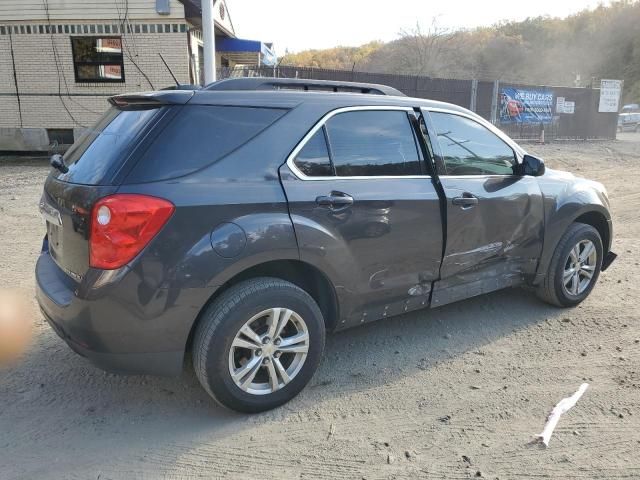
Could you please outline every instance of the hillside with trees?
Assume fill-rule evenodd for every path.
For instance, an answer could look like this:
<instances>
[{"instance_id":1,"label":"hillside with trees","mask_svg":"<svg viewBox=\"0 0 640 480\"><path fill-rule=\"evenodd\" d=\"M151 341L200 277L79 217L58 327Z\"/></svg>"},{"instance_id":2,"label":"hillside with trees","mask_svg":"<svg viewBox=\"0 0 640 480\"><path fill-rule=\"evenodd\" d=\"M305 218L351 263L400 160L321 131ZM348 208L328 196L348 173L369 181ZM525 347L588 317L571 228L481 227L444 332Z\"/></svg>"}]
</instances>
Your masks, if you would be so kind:
<instances>
[{"instance_id":1,"label":"hillside with trees","mask_svg":"<svg viewBox=\"0 0 640 480\"><path fill-rule=\"evenodd\" d=\"M640 0L623 0L591 10L585 10L565 18L537 17L518 22L505 22L489 27L456 31L445 30L432 20L426 29L421 21L414 29L399 32L399 38L388 43L372 42L360 47L340 47L324 50L310 50L283 56L282 65L307 66L387 73L402 73L435 77L490 80L497 79L505 81L549 85L585 86L602 78L623 79L625 101L640 101Z\"/></svg>"}]
</instances>

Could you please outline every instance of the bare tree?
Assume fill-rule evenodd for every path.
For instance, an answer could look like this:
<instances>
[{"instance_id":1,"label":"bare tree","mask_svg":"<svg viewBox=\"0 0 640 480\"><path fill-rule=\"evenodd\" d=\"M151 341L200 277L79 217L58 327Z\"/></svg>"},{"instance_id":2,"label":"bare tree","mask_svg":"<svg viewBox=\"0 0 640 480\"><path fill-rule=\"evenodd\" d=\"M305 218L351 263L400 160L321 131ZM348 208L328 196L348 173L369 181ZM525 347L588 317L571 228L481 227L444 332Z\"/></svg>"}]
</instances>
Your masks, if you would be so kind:
<instances>
[{"instance_id":1,"label":"bare tree","mask_svg":"<svg viewBox=\"0 0 640 480\"><path fill-rule=\"evenodd\" d=\"M405 73L425 75L433 75L437 73L442 66L442 55L446 41L451 35L450 31L440 26L438 22L438 18L434 16L426 32L417 21L415 28L408 30L401 30L399 33L400 38L397 44L396 54L400 69Z\"/></svg>"}]
</instances>

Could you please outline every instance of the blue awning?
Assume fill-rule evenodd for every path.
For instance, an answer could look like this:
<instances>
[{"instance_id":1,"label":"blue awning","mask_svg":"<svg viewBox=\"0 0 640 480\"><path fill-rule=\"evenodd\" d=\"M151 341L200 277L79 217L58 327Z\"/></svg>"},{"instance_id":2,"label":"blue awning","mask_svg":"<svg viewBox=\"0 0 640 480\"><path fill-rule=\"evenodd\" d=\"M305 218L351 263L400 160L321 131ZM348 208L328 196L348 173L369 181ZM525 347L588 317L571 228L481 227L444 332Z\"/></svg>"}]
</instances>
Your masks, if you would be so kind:
<instances>
[{"instance_id":1,"label":"blue awning","mask_svg":"<svg viewBox=\"0 0 640 480\"><path fill-rule=\"evenodd\" d=\"M216 48L217 52L226 56L237 63L248 64L259 64L272 66L276 64L277 58L272 49L266 44L260 41L244 39L223 37L216 37Z\"/></svg>"}]
</instances>

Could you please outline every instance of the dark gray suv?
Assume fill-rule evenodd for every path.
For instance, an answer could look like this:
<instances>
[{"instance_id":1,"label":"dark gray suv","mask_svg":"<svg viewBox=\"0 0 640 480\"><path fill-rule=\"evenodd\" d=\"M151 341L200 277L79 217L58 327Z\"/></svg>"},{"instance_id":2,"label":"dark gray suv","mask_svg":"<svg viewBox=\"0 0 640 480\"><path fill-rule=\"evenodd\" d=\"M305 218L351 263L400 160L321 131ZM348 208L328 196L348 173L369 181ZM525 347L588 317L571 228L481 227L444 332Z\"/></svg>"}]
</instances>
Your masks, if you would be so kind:
<instances>
[{"instance_id":1,"label":"dark gray suv","mask_svg":"<svg viewBox=\"0 0 640 480\"><path fill-rule=\"evenodd\" d=\"M601 184L549 169L478 115L455 105L406 97L392 88L377 85L265 79L232 79L195 91L165 91L112 97L110 110L62 157L52 158L53 168L45 183L40 209L47 222L47 232L37 264L37 298L46 319L71 348L104 369L135 373L178 374L189 352L200 383L219 403L236 410L254 413L281 405L303 389L321 361L326 333L427 307L435 307L506 287L531 286L547 302L566 308L580 303L592 290L600 273L616 256L610 251L612 230L607 193Z\"/></svg>"}]
</instances>

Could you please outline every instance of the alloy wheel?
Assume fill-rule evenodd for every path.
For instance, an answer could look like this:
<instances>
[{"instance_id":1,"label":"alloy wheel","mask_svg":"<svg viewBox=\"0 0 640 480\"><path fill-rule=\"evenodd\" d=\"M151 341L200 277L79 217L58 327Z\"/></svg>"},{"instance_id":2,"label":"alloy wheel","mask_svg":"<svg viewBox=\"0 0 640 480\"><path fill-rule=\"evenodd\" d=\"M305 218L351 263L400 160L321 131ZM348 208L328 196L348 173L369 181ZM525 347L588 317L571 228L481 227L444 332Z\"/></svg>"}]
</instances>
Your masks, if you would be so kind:
<instances>
[{"instance_id":1,"label":"alloy wheel","mask_svg":"<svg viewBox=\"0 0 640 480\"><path fill-rule=\"evenodd\" d=\"M245 392L256 395L264 395L272 393L283 388L295 378L303 367L309 348L309 334L306 324L300 315L288 308L270 308L255 315L247 321L237 333L232 343L229 353L229 372L236 385Z\"/></svg>"},{"instance_id":2,"label":"alloy wheel","mask_svg":"<svg viewBox=\"0 0 640 480\"><path fill-rule=\"evenodd\" d=\"M570 295L577 296L583 293L589 286L595 273L597 264L597 251L594 243L590 240L580 240L570 251L565 263L565 267L563 273L563 286L566 292Z\"/></svg>"}]
</instances>

